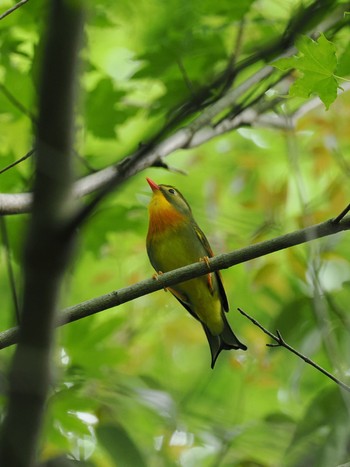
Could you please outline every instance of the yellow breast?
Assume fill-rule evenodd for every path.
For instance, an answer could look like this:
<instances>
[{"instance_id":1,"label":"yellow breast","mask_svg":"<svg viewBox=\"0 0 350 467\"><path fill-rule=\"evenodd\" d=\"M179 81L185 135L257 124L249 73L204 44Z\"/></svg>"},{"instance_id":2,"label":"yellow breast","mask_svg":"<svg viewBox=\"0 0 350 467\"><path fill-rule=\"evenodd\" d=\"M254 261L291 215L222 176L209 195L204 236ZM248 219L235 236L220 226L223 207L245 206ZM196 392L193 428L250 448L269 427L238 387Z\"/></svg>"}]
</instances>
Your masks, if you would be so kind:
<instances>
[{"instance_id":1,"label":"yellow breast","mask_svg":"<svg viewBox=\"0 0 350 467\"><path fill-rule=\"evenodd\" d=\"M149 214L150 220L149 225L148 236L152 237L156 235L160 234L164 232L169 228L173 228L180 223L185 220L185 216L176 210L163 195L160 191L154 193L151 201L149 205Z\"/></svg>"}]
</instances>

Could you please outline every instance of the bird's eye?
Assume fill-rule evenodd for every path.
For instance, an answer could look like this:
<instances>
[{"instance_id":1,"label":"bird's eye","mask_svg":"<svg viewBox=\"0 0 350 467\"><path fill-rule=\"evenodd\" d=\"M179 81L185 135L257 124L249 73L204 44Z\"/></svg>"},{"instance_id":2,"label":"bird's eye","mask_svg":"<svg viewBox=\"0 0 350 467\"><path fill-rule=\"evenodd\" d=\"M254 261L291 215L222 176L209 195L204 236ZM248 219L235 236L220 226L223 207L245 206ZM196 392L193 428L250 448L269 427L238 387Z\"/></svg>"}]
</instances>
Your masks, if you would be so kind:
<instances>
[{"instance_id":1,"label":"bird's eye","mask_svg":"<svg viewBox=\"0 0 350 467\"><path fill-rule=\"evenodd\" d=\"M172 188L170 188L169 190L168 188L168 192L172 194L175 194L175 190Z\"/></svg>"}]
</instances>

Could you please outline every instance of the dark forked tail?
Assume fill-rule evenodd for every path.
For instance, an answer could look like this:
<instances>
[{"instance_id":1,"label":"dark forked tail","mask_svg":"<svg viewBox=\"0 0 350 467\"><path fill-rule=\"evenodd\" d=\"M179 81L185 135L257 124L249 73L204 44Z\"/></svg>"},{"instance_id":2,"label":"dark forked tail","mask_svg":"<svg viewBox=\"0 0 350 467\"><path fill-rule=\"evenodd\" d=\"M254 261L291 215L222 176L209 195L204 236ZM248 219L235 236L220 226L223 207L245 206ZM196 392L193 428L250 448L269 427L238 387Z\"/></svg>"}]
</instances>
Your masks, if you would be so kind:
<instances>
[{"instance_id":1,"label":"dark forked tail","mask_svg":"<svg viewBox=\"0 0 350 467\"><path fill-rule=\"evenodd\" d=\"M211 333L209 329L205 324L201 323L205 332L210 348L212 360L211 365L212 370L215 365L217 359L219 355L222 350L227 350L236 349L247 350L247 346L239 341L233 332L225 316L224 312L222 312L222 317L224 324L224 328L221 334L215 336Z\"/></svg>"}]
</instances>

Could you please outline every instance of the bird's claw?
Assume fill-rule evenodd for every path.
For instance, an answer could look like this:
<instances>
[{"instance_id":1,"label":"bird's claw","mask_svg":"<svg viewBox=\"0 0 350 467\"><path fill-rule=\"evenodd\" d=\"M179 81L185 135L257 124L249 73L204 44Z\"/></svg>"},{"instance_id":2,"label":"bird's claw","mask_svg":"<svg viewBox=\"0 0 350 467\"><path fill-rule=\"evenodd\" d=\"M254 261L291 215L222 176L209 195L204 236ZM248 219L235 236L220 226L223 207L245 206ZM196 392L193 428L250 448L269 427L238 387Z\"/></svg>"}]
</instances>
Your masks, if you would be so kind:
<instances>
[{"instance_id":1,"label":"bird's claw","mask_svg":"<svg viewBox=\"0 0 350 467\"><path fill-rule=\"evenodd\" d=\"M214 291L214 289L212 277L212 273L209 273L207 277L208 281L209 290L210 290L212 294ZM210 270L209 256L205 256L199 259L201 260L199 261L207 263L206 264L208 269Z\"/></svg>"},{"instance_id":2,"label":"bird's claw","mask_svg":"<svg viewBox=\"0 0 350 467\"><path fill-rule=\"evenodd\" d=\"M207 267L210 271L210 267L209 258L208 256L203 256L205 257L201 257L200 260L201 262L205 262L207 266Z\"/></svg>"},{"instance_id":3,"label":"bird's claw","mask_svg":"<svg viewBox=\"0 0 350 467\"><path fill-rule=\"evenodd\" d=\"M159 272L154 273L152 277L154 280L158 280L158 277L164 273L161 271L157 271ZM164 287L164 291L166 291L167 293L168 289L167 287L166 287Z\"/></svg>"},{"instance_id":4,"label":"bird's claw","mask_svg":"<svg viewBox=\"0 0 350 467\"><path fill-rule=\"evenodd\" d=\"M157 271L159 272L155 272L152 276L152 279L157 280L158 280L158 277L164 273L161 271Z\"/></svg>"}]
</instances>

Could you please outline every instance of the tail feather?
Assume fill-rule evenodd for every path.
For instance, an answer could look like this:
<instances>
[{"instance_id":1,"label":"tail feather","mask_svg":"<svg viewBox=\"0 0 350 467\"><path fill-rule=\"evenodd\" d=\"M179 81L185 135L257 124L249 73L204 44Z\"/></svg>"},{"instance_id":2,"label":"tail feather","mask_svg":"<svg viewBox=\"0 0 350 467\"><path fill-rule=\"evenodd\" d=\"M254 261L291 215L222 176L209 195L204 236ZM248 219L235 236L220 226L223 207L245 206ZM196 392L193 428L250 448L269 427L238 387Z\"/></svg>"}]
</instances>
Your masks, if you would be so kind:
<instances>
[{"instance_id":1,"label":"tail feather","mask_svg":"<svg viewBox=\"0 0 350 467\"><path fill-rule=\"evenodd\" d=\"M222 350L226 350L237 349L247 350L247 346L239 341L235 335L230 327L229 323L227 321L226 316L222 312L222 317L224 324L224 328L221 334L217 335L213 335L205 324L201 323L205 332L210 348L212 360L211 365L212 370L215 365L217 359Z\"/></svg>"}]
</instances>

